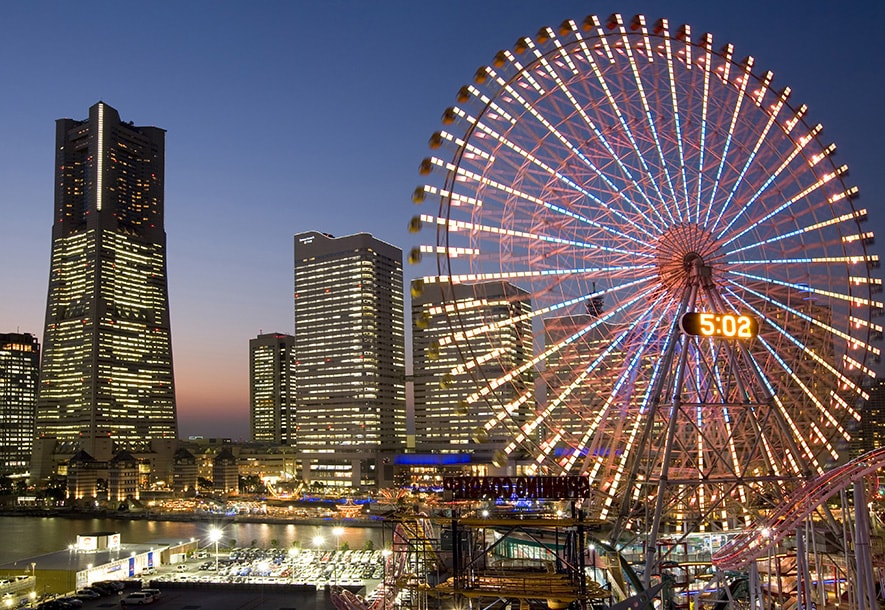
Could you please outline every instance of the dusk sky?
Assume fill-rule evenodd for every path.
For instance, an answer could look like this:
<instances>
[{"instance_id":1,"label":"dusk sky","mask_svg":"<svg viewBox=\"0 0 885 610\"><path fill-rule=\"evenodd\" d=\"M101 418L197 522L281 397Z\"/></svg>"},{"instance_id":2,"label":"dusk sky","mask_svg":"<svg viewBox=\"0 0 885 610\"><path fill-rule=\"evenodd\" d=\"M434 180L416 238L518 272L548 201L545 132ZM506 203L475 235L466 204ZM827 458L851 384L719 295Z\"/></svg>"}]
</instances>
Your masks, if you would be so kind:
<instances>
[{"instance_id":1,"label":"dusk sky","mask_svg":"<svg viewBox=\"0 0 885 610\"><path fill-rule=\"evenodd\" d=\"M838 144L838 160L852 168L848 182L860 187L858 206L870 209L869 227L885 240L885 168L883 163L885 84L885 3L878 1L757 1L580 2L571 0L409 2L405 1L173 2L4 2L0 19L0 110L4 146L0 150L0 332L30 332L42 340L52 225L55 119L86 119L89 107L101 99L117 109L124 121L166 128L166 224L170 299L180 434L248 438L248 340L261 332L292 332L293 234L312 229L339 235L367 231L406 250L420 241L405 228L415 210L409 196L421 182L417 169L444 108L454 103L455 94L495 53L543 27L595 13L604 19L612 12L670 18L671 29L688 22L694 36L711 31L716 49L731 41L737 58L754 55L758 71L773 70L773 88L792 87L792 102L809 105L808 122L824 124L823 139ZM416 274L406 266L406 282Z\"/></svg>"}]
</instances>

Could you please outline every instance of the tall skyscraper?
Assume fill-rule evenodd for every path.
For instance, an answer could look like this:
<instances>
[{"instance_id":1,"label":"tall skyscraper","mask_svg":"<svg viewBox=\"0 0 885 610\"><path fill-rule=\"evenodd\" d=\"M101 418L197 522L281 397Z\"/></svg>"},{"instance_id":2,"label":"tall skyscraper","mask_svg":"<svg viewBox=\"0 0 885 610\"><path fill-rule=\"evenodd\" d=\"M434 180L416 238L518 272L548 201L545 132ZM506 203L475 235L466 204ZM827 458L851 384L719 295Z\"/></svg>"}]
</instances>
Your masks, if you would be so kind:
<instances>
[{"instance_id":1,"label":"tall skyscraper","mask_svg":"<svg viewBox=\"0 0 885 610\"><path fill-rule=\"evenodd\" d=\"M885 381L878 380L869 389L869 400L865 401L860 410L861 419L853 441L852 454L856 456L885 446Z\"/></svg>"},{"instance_id":2,"label":"tall skyscraper","mask_svg":"<svg viewBox=\"0 0 885 610\"><path fill-rule=\"evenodd\" d=\"M290 445L295 445L294 362L294 336L278 333L259 335L250 341L250 417L251 437L253 441Z\"/></svg>"},{"instance_id":3,"label":"tall skyscraper","mask_svg":"<svg viewBox=\"0 0 885 610\"><path fill-rule=\"evenodd\" d=\"M513 438L515 429L525 422L534 407L532 370L498 386L488 401L481 399L468 404L468 397L478 390L477 380L493 380L529 361L533 356L530 294L512 284L500 281L474 284L445 285L445 304L437 287L425 289L412 299L415 448L418 453L473 453L477 462L489 463L497 451ZM441 337L453 334L447 318L458 310L462 329L487 328L470 340L471 351L461 351L455 342L439 346ZM496 419L504 405L509 405L506 421L486 431L484 425ZM464 358L473 364L468 368L464 363ZM498 324L512 319L512 323Z\"/></svg>"},{"instance_id":4,"label":"tall skyscraper","mask_svg":"<svg viewBox=\"0 0 885 610\"><path fill-rule=\"evenodd\" d=\"M28 472L34 436L34 422L37 394L40 348L38 340L30 334L6 333L0 335L0 420L3 424L0 428L0 475L22 475Z\"/></svg>"},{"instance_id":5,"label":"tall skyscraper","mask_svg":"<svg viewBox=\"0 0 885 610\"><path fill-rule=\"evenodd\" d=\"M122 122L117 111L101 101L90 108L88 120L59 119L56 128L55 198L50 274L44 334L44 346L37 411L37 430L45 440L72 441L99 460L107 460L119 450L146 451L153 439L177 438L177 428L166 266L166 237L164 227L164 166L165 130Z\"/></svg>"},{"instance_id":6,"label":"tall skyscraper","mask_svg":"<svg viewBox=\"0 0 885 610\"><path fill-rule=\"evenodd\" d=\"M400 451L405 445L405 415L402 251L365 233L336 238L319 232L307 232L294 236L295 374L297 421L295 445L300 456L302 477L309 481L337 487L372 487L392 478L392 461L388 472L382 471L385 461L382 453Z\"/></svg>"}]
</instances>

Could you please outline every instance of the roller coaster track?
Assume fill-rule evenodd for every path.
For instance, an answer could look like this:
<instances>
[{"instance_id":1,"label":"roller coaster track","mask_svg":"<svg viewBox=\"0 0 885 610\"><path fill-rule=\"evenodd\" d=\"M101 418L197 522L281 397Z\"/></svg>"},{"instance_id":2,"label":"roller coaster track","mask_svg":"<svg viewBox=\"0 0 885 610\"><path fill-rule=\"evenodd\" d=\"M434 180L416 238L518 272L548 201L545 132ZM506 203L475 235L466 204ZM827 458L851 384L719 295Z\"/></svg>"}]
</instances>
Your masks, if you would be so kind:
<instances>
[{"instance_id":1,"label":"roller coaster track","mask_svg":"<svg viewBox=\"0 0 885 610\"><path fill-rule=\"evenodd\" d=\"M860 480L885 466L885 448L880 448L865 454L806 483L792 492L768 517L765 521L757 523L732 539L713 555L712 562L719 570L739 570L765 555L787 537L793 535L800 524L830 498Z\"/></svg>"},{"instance_id":2,"label":"roller coaster track","mask_svg":"<svg viewBox=\"0 0 885 610\"><path fill-rule=\"evenodd\" d=\"M420 517L397 524L393 533L393 552L385 559L385 581L379 588L373 601L369 602L347 590L338 588L333 589L331 600L337 610L382 610L394 607L396 595L402 580L407 574L410 553L418 553L420 557L435 553L432 543L432 525L428 519Z\"/></svg>"}]
</instances>

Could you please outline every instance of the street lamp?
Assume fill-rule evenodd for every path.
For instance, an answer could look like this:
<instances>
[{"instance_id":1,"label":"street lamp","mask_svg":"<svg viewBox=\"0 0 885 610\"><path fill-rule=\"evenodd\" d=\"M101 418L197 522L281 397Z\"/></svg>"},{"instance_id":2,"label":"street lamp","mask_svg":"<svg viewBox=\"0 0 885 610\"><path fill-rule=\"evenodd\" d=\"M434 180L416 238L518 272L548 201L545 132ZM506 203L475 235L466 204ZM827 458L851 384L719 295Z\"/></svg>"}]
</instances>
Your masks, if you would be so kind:
<instances>
[{"instance_id":1,"label":"street lamp","mask_svg":"<svg viewBox=\"0 0 885 610\"><path fill-rule=\"evenodd\" d=\"M320 577L319 577L322 567L321 557L319 555L319 549L324 542L324 538L319 535L315 535L312 541L315 548L315 553L317 560L317 586L319 585Z\"/></svg>"},{"instance_id":2,"label":"street lamp","mask_svg":"<svg viewBox=\"0 0 885 610\"><path fill-rule=\"evenodd\" d=\"M334 537L335 535L336 543L335 551L333 559L333 584L337 586L337 574L338 570L337 568L338 556L338 552L340 548L339 540L344 531L343 527L337 526L332 529Z\"/></svg>"},{"instance_id":3,"label":"street lamp","mask_svg":"<svg viewBox=\"0 0 885 610\"><path fill-rule=\"evenodd\" d=\"M209 539L214 543L215 549L215 571L217 577L219 564L218 563L219 561L218 554L218 545L221 538L223 534L222 530L218 528L211 528L209 532Z\"/></svg>"}]
</instances>

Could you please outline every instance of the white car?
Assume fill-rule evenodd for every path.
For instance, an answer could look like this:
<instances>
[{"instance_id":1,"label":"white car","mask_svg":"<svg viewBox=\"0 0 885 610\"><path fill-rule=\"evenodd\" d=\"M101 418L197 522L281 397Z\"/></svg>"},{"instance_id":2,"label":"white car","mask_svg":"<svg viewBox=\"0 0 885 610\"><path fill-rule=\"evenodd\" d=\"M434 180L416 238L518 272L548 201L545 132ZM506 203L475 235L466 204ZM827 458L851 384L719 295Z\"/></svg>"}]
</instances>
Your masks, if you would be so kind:
<instances>
[{"instance_id":1,"label":"white car","mask_svg":"<svg viewBox=\"0 0 885 610\"><path fill-rule=\"evenodd\" d=\"M154 596L147 592L143 591L137 591L130 594L121 600L121 606L136 605L141 605L153 603L155 599Z\"/></svg>"}]
</instances>

